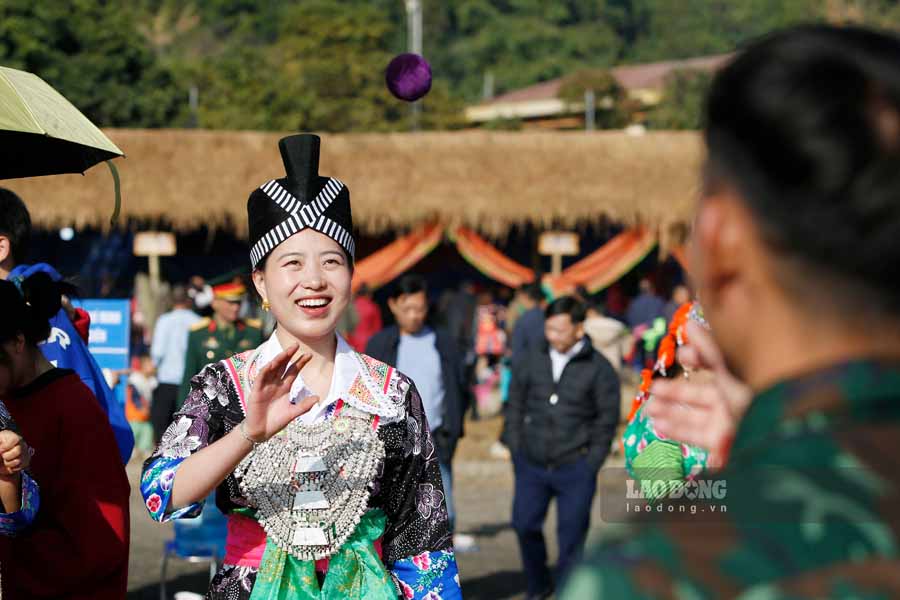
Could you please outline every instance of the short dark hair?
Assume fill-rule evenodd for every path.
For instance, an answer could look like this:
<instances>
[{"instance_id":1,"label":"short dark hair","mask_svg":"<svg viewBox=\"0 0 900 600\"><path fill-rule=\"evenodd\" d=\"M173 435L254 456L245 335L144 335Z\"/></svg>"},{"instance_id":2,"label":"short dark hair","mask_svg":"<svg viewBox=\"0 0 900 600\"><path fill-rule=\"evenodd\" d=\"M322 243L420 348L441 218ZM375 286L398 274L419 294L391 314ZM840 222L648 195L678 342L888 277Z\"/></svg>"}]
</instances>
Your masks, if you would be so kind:
<instances>
[{"instance_id":1,"label":"short dark hair","mask_svg":"<svg viewBox=\"0 0 900 600\"><path fill-rule=\"evenodd\" d=\"M422 292L427 294L427 282L423 276L416 274L407 274L400 278L391 289L389 299L396 299L401 296L419 293Z\"/></svg>"},{"instance_id":2,"label":"short dark hair","mask_svg":"<svg viewBox=\"0 0 900 600\"><path fill-rule=\"evenodd\" d=\"M524 284L518 289L519 293L538 303L542 302L545 298L542 290L539 284L535 283L530 283Z\"/></svg>"},{"instance_id":3,"label":"short dark hair","mask_svg":"<svg viewBox=\"0 0 900 600\"><path fill-rule=\"evenodd\" d=\"M25 204L17 194L5 188L0 188L0 235L6 236L10 241L12 258L18 265L26 261L30 242L32 226L30 215Z\"/></svg>"},{"instance_id":4,"label":"short dark hair","mask_svg":"<svg viewBox=\"0 0 900 600\"><path fill-rule=\"evenodd\" d=\"M705 139L708 150L707 185L710 190L723 183L734 187L755 217L767 245L778 253L788 267L787 277L779 277L795 290L833 299L842 310L868 308L893 317L900 315L900 155L900 37L855 27L822 26L798 27L774 33L749 46L714 78L705 109Z\"/></svg>"},{"instance_id":5,"label":"short dark hair","mask_svg":"<svg viewBox=\"0 0 900 600\"><path fill-rule=\"evenodd\" d=\"M545 311L545 317L549 319L554 316L563 315L569 315L574 324L584 323L586 315L586 309L583 303L571 296L563 296L555 300L548 305Z\"/></svg>"},{"instance_id":6,"label":"short dark hair","mask_svg":"<svg viewBox=\"0 0 900 600\"><path fill-rule=\"evenodd\" d=\"M191 304L191 299L188 294L186 286L182 284L177 284L172 287L171 291L172 301L173 304Z\"/></svg>"},{"instance_id":7,"label":"short dark hair","mask_svg":"<svg viewBox=\"0 0 900 600\"><path fill-rule=\"evenodd\" d=\"M0 314L5 315L0 321L0 344L14 339L21 333L29 344L36 345L46 339L50 335L51 328L49 320L58 313L61 307L61 299L63 294L73 295L76 291L73 286L62 281L54 281L46 272L37 272L25 279L7 280L0 280Z\"/></svg>"}]
</instances>

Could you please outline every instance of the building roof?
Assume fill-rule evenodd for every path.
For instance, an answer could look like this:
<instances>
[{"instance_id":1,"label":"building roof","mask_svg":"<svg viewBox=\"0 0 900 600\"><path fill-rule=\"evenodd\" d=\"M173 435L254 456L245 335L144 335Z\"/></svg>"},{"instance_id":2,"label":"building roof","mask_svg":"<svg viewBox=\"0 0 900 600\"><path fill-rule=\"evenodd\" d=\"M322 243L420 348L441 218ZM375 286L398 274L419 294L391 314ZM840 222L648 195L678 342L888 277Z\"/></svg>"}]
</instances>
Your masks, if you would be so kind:
<instances>
[{"instance_id":1,"label":"building roof","mask_svg":"<svg viewBox=\"0 0 900 600\"><path fill-rule=\"evenodd\" d=\"M566 78L561 77L502 94L488 101L466 108L466 115L469 121L482 122L500 118L538 118L582 110L580 105L568 105L557 97ZM731 53L711 56L643 64L618 66L609 70L611 74L626 92L648 104L653 104L659 101L659 94L665 86L667 80L673 73L683 70L715 71L723 66L732 57Z\"/></svg>"},{"instance_id":2,"label":"building roof","mask_svg":"<svg viewBox=\"0 0 900 600\"><path fill-rule=\"evenodd\" d=\"M621 132L491 132L473 131L405 134L323 134L320 173L345 180L351 191L355 227L365 233L375 234L411 227L432 219L470 226L488 235L501 236L517 225L568 226L605 219L665 227L690 221L703 153L701 137L695 132L655 132L635 137ZM276 146L281 134L273 133L190 130L118 130L105 131L128 157L116 161L122 177L122 218L164 219L180 231L206 225L246 232L246 204L249 193L263 182L283 176L283 166ZM0 183L20 194L28 205L35 223L45 226L105 226L113 209L113 184L107 169L95 168L84 174L9 180Z\"/></svg>"}]
</instances>

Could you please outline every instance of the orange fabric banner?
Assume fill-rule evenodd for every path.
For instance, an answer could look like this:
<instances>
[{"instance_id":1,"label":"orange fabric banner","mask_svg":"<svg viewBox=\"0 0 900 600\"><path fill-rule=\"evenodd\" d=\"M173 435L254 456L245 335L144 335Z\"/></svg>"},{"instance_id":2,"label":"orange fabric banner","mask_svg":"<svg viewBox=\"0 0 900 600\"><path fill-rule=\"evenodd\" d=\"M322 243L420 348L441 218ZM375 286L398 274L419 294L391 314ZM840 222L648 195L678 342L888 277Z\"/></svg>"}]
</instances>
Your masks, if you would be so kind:
<instances>
[{"instance_id":1,"label":"orange fabric banner","mask_svg":"<svg viewBox=\"0 0 900 600\"><path fill-rule=\"evenodd\" d=\"M515 288L535 280L534 271L512 260L470 229L460 226L451 232L451 238L455 243L461 256L486 276L507 286Z\"/></svg>"},{"instance_id":2,"label":"orange fabric banner","mask_svg":"<svg viewBox=\"0 0 900 600\"><path fill-rule=\"evenodd\" d=\"M582 285L592 294L601 291L619 279L629 271L651 251L657 242L655 233L644 227L640 227L620 233L594 252L563 271L559 277L546 276L544 280L556 296L571 293L577 286Z\"/></svg>"},{"instance_id":3,"label":"orange fabric banner","mask_svg":"<svg viewBox=\"0 0 900 600\"><path fill-rule=\"evenodd\" d=\"M352 284L352 288L354 292L365 283L370 289L375 289L391 281L408 270L433 250L443 239L444 227L438 223L432 223L418 228L356 263Z\"/></svg>"},{"instance_id":4,"label":"orange fabric banner","mask_svg":"<svg viewBox=\"0 0 900 600\"><path fill-rule=\"evenodd\" d=\"M557 278L545 275L543 283L552 290L554 296L570 293L579 285L585 286L590 293L595 293L614 283L645 257L656 244L656 234L645 228L636 228L617 235L593 253L569 267ZM402 275L433 250L443 240L444 226L438 223L432 223L416 229L356 263L352 287L354 292L364 283L374 290ZM462 257L486 276L507 286L515 288L535 280L534 271L512 260L472 230L459 226L448 232Z\"/></svg>"}]
</instances>

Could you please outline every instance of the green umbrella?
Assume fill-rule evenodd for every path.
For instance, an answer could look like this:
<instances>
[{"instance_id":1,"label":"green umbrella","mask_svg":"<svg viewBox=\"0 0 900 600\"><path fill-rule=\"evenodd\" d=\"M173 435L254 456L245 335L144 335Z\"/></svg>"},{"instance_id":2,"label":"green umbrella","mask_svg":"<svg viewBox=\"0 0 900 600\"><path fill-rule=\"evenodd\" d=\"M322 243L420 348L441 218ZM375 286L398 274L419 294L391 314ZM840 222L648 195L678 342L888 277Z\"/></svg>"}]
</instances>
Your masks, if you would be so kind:
<instances>
[{"instance_id":1,"label":"green umbrella","mask_svg":"<svg viewBox=\"0 0 900 600\"><path fill-rule=\"evenodd\" d=\"M68 173L81 173L99 162L123 155L122 151L114 144L74 106L53 88L34 74L0 66L0 179Z\"/></svg>"},{"instance_id":2,"label":"green umbrella","mask_svg":"<svg viewBox=\"0 0 900 600\"><path fill-rule=\"evenodd\" d=\"M97 127L63 96L39 77L31 73L0 66L0 179L5 179L71 173L82 173L99 162L122 156L123 152ZM118 174L112 162L107 162L114 178L116 201L113 223L117 217L120 203Z\"/></svg>"}]
</instances>

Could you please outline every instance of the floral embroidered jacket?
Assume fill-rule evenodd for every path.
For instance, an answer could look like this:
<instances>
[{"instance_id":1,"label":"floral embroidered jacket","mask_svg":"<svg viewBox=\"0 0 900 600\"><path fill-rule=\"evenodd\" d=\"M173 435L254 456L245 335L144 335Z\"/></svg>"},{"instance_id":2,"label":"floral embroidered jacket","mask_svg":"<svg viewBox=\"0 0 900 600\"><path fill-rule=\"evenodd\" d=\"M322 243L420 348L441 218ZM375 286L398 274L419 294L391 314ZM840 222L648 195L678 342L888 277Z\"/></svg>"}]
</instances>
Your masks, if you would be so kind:
<instances>
[{"instance_id":1,"label":"floral embroidered jacket","mask_svg":"<svg viewBox=\"0 0 900 600\"><path fill-rule=\"evenodd\" d=\"M388 519L380 545L382 559L394 582L399 598L436 600L462 598L437 457L419 394L410 380L391 367L356 352L339 336L333 380L329 397L300 419L309 423L329 418L342 403L376 416L377 434L384 445L384 456L375 479L369 483L369 509L381 509ZM275 335L257 349L207 366L191 380L191 390L181 410L175 416L154 454L145 463L140 487L150 516L158 521L199 515L203 503L175 509L170 506L172 485L180 464L191 454L218 440L240 424L244 417L242 395L249 389L254 373L282 350ZM229 564L228 557L212 582L208 599L249 599L259 570L258 564ZM233 520L251 508L234 472L216 489L216 505ZM299 376L292 389L292 397L310 393Z\"/></svg>"}]
</instances>

